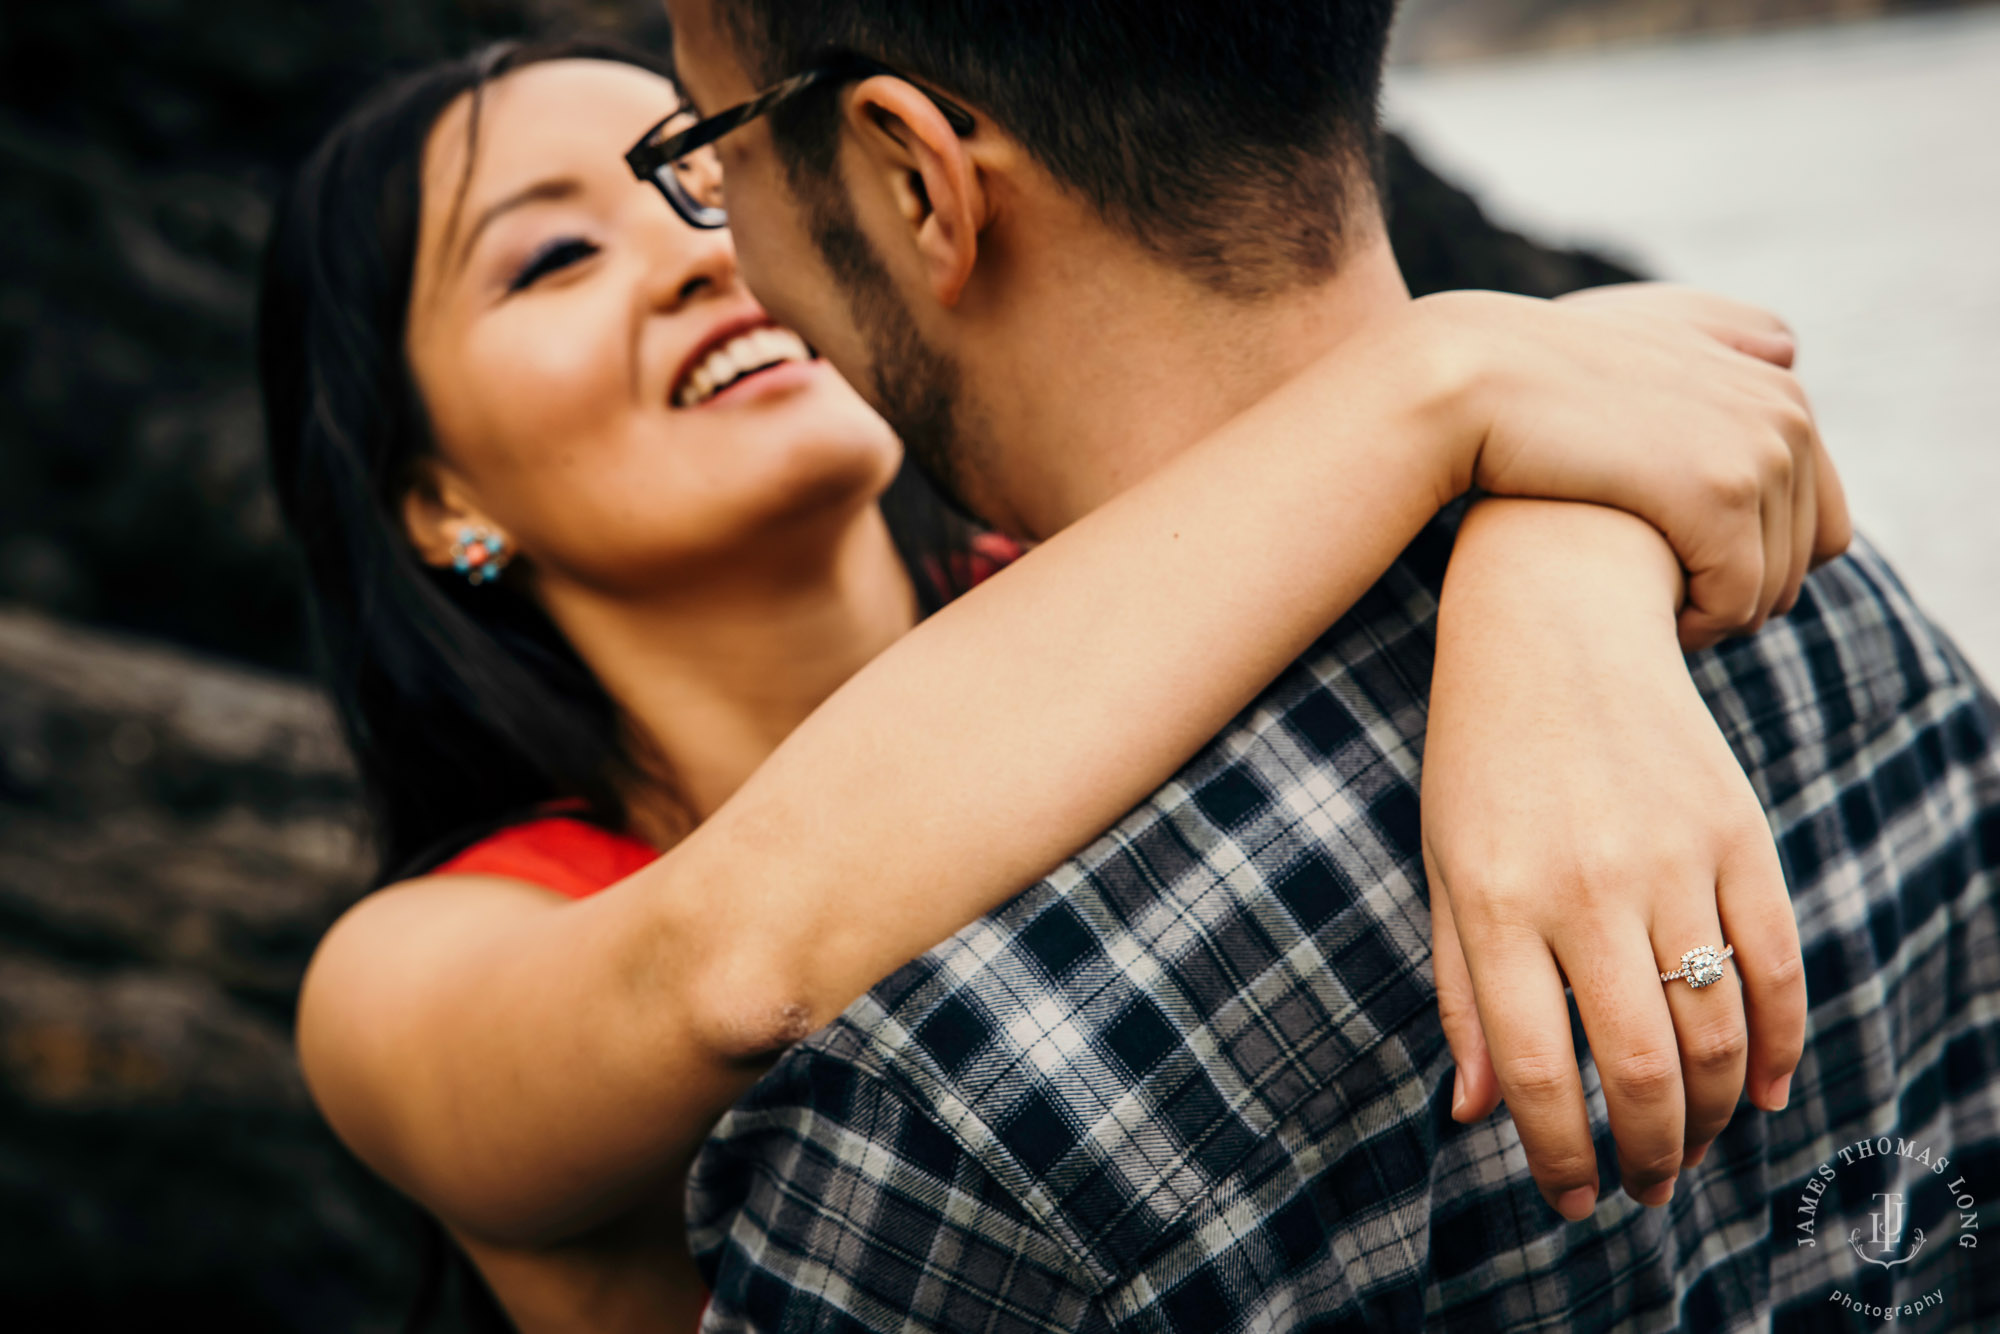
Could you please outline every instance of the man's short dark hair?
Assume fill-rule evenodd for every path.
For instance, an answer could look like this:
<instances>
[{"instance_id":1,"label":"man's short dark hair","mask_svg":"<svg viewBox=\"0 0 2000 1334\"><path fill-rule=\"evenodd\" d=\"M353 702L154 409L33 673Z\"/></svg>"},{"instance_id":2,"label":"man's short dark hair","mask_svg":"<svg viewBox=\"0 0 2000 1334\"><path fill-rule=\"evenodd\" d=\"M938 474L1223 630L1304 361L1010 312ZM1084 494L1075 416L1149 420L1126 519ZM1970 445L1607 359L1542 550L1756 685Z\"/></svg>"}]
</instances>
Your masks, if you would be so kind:
<instances>
[{"instance_id":1,"label":"man's short dark hair","mask_svg":"<svg viewBox=\"0 0 2000 1334\"><path fill-rule=\"evenodd\" d=\"M1017 138L1062 184L1081 193L1109 220L1216 290L1248 297L1327 277L1338 260L1344 226L1376 208L1372 172L1378 144L1378 97L1394 0L716 0L750 74L764 84L796 72L829 52L849 50L874 57L986 112ZM799 114L774 119L774 131L794 170L823 175L833 160L830 117Z\"/></svg>"}]
</instances>

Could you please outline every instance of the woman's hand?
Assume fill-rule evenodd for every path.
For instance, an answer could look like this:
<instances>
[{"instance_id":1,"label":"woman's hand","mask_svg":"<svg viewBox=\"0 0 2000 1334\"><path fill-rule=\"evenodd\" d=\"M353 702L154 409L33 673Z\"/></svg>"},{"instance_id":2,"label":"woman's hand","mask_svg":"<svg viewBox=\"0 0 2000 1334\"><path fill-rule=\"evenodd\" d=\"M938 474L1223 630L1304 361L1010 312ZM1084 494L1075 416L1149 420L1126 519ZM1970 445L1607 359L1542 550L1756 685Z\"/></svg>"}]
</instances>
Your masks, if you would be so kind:
<instances>
[{"instance_id":1,"label":"woman's hand","mask_svg":"<svg viewBox=\"0 0 2000 1334\"><path fill-rule=\"evenodd\" d=\"M1776 313L1702 289L1671 283L1643 281L1580 289L1554 298L1558 304L1600 312L1620 312L1681 320L1740 352L1789 370L1795 365L1797 351L1795 334Z\"/></svg>"},{"instance_id":2,"label":"woman's hand","mask_svg":"<svg viewBox=\"0 0 2000 1334\"><path fill-rule=\"evenodd\" d=\"M1844 495L1790 365L1795 348L1787 328L1768 312L1704 293L1654 283L1595 290L1552 303L1483 292L1443 293L1415 303L1418 319L1432 321L1423 335L1437 347L1463 349L1451 364L1465 369L1468 408L1481 442L1458 490L1474 485L1499 495L1593 501L1641 516L1666 536L1690 577L1678 635L1687 650L1759 627L1769 615L1790 609L1807 569L1843 551L1852 536Z\"/></svg>"},{"instance_id":3,"label":"woman's hand","mask_svg":"<svg viewBox=\"0 0 2000 1334\"><path fill-rule=\"evenodd\" d=\"M1422 788L1425 861L1432 889L1436 980L1445 1029L1459 1067L1452 1114L1463 1122L1488 1115L1504 1095L1545 1198L1571 1220L1588 1215L1600 1185L1562 987L1573 991L1603 1085L1625 1190L1648 1205L1665 1203L1676 1177L1727 1124L1746 1081L1752 1102L1769 1111L1783 1106L1804 1039L1805 993L1796 925L1768 825L1754 793L1676 653L1673 610L1680 577L1656 535L1629 516L1595 506L1487 500L1466 517L1443 593ZM1701 989L1659 982L1689 948L1728 942L1736 951L1720 982Z\"/></svg>"}]
</instances>

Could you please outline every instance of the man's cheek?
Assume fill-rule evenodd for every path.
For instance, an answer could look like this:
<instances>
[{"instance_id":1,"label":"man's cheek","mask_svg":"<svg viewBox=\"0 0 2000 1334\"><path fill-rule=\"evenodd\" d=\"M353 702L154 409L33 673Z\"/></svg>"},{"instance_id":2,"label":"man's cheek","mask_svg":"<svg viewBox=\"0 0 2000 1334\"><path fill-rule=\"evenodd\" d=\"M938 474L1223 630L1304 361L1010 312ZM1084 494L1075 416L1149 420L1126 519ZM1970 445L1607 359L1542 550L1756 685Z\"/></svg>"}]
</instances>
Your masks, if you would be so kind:
<instances>
[{"instance_id":1,"label":"man's cheek","mask_svg":"<svg viewBox=\"0 0 2000 1334\"><path fill-rule=\"evenodd\" d=\"M745 283L774 316L812 340L809 323L822 312L811 309L812 303L801 300L804 275L811 272L813 257L804 238L782 235L782 228L769 225L776 218L762 198L754 194L747 202L734 195L730 199L731 223L735 236L739 267Z\"/></svg>"},{"instance_id":2,"label":"man's cheek","mask_svg":"<svg viewBox=\"0 0 2000 1334\"><path fill-rule=\"evenodd\" d=\"M783 270L770 263L765 248L765 239L754 229L746 228L741 224L748 211L736 207L736 201L732 199L732 228L735 232L738 264L744 282L766 309L783 322L793 324L793 318L782 283L773 282L773 274Z\"/></svg>"}]
</instances>

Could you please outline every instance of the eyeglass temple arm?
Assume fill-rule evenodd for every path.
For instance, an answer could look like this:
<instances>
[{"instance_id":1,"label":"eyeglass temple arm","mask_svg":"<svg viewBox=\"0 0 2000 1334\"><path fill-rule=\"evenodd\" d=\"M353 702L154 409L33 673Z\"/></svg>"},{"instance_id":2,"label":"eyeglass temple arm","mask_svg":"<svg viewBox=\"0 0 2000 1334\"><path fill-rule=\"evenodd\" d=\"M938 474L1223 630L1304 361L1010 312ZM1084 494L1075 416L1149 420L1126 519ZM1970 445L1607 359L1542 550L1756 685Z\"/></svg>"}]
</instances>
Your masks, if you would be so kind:
<instances>
[{"instance_id":1,"label":"eyeglass temple arm","mask_svg":"<svg viewBox=\"0 0 2000 1334\"><path fill-rule=\"evenodd\" d=\"M898 79L916 88L937 106L955 133L966 136L976 130L976 121L972 114L955 102L891 66L857 53L840 53L815 68L825 73L850 78L886 76Z\"/></svg>"},{"instance_id":2,"label":"eyeglass temple arm","mask_svg":"<svg viewBox=\"0 0 2000 1334\"><path fill-rule=\"evenodd\" d=\"M780 82L748 101L701 122L681 133L653 143L651 136L681 113L677 112L661 120L626 157L634 170L644 175L710 144L796 95L828 76L829 70L814 68Z\"/></svg>"},{"instance_id":3,"label":"eyeglass temple arm","mask_svg":"<svg viewBox=\"0 0 2000 1334\"><path fill-rule=\"evenodd\" d=\"M885 75L909 82L936 104L956 134L969 134L977 127L974 117L959 105L881 63L859 55L849 55L825 62L780 82L749 101L694 126L687 131L654 143L651 136L681 113L677 112L659 121L625 157L634 172L642 177L711 143L824 80L835 77L856 78Z\"/></svg>"}]
</instances>

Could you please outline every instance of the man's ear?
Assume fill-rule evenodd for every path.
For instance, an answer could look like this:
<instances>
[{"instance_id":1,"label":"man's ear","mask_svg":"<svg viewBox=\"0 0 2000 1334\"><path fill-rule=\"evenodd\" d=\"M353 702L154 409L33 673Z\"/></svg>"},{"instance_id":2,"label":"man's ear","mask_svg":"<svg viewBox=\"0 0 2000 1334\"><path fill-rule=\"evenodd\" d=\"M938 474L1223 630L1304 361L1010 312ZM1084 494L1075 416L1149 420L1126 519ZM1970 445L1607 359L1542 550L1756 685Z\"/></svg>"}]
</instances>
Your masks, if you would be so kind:
<instances>
[{"instance_id":1,"label":"man's ear","mask_svg":"<svg viewBox=\"0 0 2000 1334\"><path fill-rule=\"evenodd\" d=\"M484 515L461 480L445 465L433 458L416 461L402 500L402 517L405 533L421 560L434 567L445 568L453 565L453 546L462 531L468 527L488 533L504 533Z\"/></svg>"},{"instance_id":2,"label":"man's ear","mask_svg":"<svg viewBox=\"0 0 2000 1334\"><path fill-rule=\"evenodd\" d=\"M851 128L870 169L878 172L905 224L933 295L946 307L956 305L977 262L980 234L992 217L989 186L974 152L974 136L962 138L928 96L902 79L880 75L860 82L846 106Z\"/></svg>"}]
</instances>

